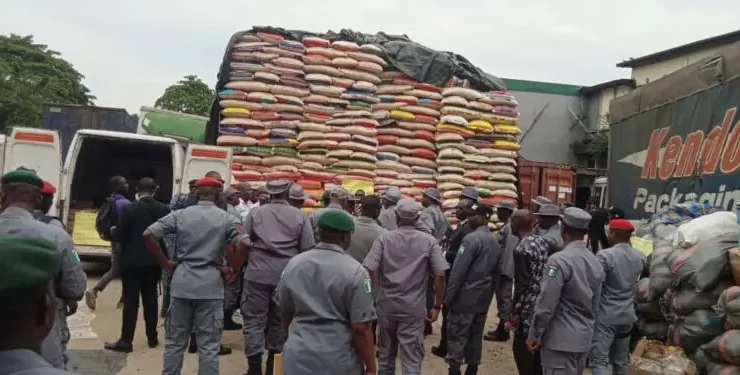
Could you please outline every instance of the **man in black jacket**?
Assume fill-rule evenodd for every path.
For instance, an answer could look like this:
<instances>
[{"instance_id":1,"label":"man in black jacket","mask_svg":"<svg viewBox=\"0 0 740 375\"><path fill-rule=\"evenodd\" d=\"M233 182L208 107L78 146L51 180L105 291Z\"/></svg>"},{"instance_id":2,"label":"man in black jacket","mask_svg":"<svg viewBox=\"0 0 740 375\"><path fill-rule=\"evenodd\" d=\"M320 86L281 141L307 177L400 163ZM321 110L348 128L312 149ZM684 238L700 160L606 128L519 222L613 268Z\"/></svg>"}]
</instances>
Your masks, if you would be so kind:
<instances>
[{"instance_id":1,"label":"man in black jacket","mask_svg":"<svg viewBox=\"0 0 740 375\"><path fill-rule=\"evenodd\" d=\"M121 276L124 302L123 306L121 335L118 341L104 344L106 349L122 352L131 352L138 312L140 295L142 300L148 345L152 348L158 346L157 332L158 306L157 285L161 276L161 268L152 257L143 242L142 235L145 229L170 212L168 206L153 199L157 186L154 180L150 178L142 178L137 185L139 200L126 207L120 216L115 235L121 246L120 260L121 264Z\"/></svg>"},{"instance_id":2,"label":"man in black jacket","mask_svg":"<svg viewBox=\"0 0 740 375\"><path fill-rule=\"evenodd\" d=\"M456 228L447 238L447 242L445 258L452 268L459 249L465 236L473 232L474 228L468 224L468 218L473 214L472 207L475 203L471 198L466 197L460 199L459 203L456 209L456 216L458 220L458 224ZM447 324L448 306L444 305L442 312L442 322L440 342L438 346L432 347L431 353L444 359L447 354ZM446 277L449 277L449 269L446 273Z\"/></svg>"}]
</instances>

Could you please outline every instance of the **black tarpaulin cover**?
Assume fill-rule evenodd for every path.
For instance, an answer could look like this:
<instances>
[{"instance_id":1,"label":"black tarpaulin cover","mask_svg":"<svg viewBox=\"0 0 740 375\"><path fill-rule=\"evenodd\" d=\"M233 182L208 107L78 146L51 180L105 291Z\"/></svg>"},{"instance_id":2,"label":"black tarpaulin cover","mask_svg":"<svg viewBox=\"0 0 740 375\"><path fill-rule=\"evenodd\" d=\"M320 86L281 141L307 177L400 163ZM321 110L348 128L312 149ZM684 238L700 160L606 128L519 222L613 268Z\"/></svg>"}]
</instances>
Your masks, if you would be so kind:
<instances>
[{"instance_id":1,"label":"black tarpaulin cover","mask_svg":"<svg viewBox=\"0 0 740 375\"><path fill-rule=\"evenodd\" d=\"M404 35L392 35L381 32L374 34L367 34L348 29L343 29L339 32L329 31L325 33L318 33L265 26L256 26L250 30L237 32L231 38L226 48L218 76L216 91L220 91L228 81L230 68L229 64L231 47L245 34L249 33L264 32L281 35L287 39L300 41L307 36L321 37L330 41L340 40L354 42L360 45L365 44L372 44L378 46L384 51L386 61L396 69L408 76L422 82L438 86L444 86L453 76L468 80L472 88L479 91L501 90L506 88L504 82L497 77L482 71L464 57L454 53L433 50L413 41ZM206 143L215 143L220 109L216 98L211 109L211 119L206 134Z\"/></svg>"}]
</instances>

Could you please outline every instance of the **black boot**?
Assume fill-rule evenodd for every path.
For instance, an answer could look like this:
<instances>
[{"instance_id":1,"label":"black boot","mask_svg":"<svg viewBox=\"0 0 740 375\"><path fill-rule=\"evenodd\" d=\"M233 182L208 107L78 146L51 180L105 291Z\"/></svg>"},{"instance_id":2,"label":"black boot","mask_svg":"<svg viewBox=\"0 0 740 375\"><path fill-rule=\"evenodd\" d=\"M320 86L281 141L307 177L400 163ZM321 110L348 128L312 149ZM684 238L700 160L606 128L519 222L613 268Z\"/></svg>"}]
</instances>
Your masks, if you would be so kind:
<instances>
[{"instance_id":1,"label":"black boot","mask_svg":"<svg viewBox=\"0 0 740 375\"><path fill-rule=\"evenodd\" d=\"M506 329L503 319L499 324L496 330L488 333L489 334L484 335L484 340L488 341L501 342L505 342L509 340L510 336L509 332Z\"/></svg>"},{"instance_id":2,"label":"black boot","mask_svg":"<svg viewBox=\"0 0 740 375\"><path fill-rule=\"evenodd\" d=\"M450 365L448 371L448 375L462 375L462 373L460 367L461 366L456 366Z\"/></svg>"},{"instance_id":3,"label":"black boot","mask_svg":"<svg viewBox=\"0 0 740 375\"><path fill-rule=\"evenodd\" d=\"M190 341L188 349L188 353L195 354L193 353L197 353L198 350L196 338L194 333L191 333L190 337Z\"/></svg>"},{"instance_id":4,"label":"black boot","mask_svg":"<svg viewBox=\"0 0 740 375\"><path fill-rule=\"evenodd\" d=\"M241 330L242 329L242 325L237 323L233 320L233 317L234 311L230 310L226 311L224 311L224 330L227 331Z\"/></svg>"},{"instance_id":5,"label":"black boot","mask_svg":"<svg viewBox=\"0 0 740 375\"><path fill-rule=\"evenodd\" d=\"M446 357L447 351L447 346L442 343L439 344L441 345L432 347L431 352L432 354L436 356L444 359Z\"/></svg>"},{"instance_id":6,"label":"black boot","mask_svg":"<svg viewBox=\"0 0 740 375\"><path fill-rule=\"evenodd\" d=\"M276 353L278 353L279 352L272 351L268 351L268 356L266 361L265 370L265 375L273 375L274 371L274 358Z\"/></svg>"},{"instance_id":7,"label":"black boot","mask_svg":"<svg viewBox=\"0 0 740 375\"><path fill-rule=\"evenodd\" d=\"M258 354L248 357L248 372L244 375L262 375L262 354Z\"/></svg>"},{"instance_id":8,"label":"black boot","mask_svg":"<svg viewBox=\"0 0 740 375\"><path fill-rule=\"evenodd\" d=\"M465 375L477 375L478 371L478 365L476 364L470 364L472 365L468 365L464 374Z\"/></svg>"}]
</instances>

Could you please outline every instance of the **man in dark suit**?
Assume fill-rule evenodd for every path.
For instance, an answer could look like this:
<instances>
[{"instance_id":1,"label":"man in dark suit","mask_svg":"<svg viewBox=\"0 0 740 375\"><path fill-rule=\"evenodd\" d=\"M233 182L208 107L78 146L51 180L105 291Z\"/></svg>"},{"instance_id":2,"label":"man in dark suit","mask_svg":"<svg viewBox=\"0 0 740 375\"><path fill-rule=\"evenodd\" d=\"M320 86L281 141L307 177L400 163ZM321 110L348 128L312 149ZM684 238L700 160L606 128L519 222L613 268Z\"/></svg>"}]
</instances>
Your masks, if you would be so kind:
<instances>
[{"instance_id":1,"label":"man in dark suit","mask_svg":"<svg viewBox=\"0 0 740 375\"><path fill-rule=\"evenodd\" d=\"M149 252L143 241L142 236L145 229L170 212L169 207L153 198L158 186L152 178L142 178L137 185L139 200L126 207L121 214L114 236L121 244L120 262L124 302L123 306L121 335L118 341L104 344L106 349L122 352L131 352L138 312L140 295L142 300L148 345L151 349L158 345L157 333L158 305L157 286L161 276L161 269Z\"/></svg>"}]
</instances>

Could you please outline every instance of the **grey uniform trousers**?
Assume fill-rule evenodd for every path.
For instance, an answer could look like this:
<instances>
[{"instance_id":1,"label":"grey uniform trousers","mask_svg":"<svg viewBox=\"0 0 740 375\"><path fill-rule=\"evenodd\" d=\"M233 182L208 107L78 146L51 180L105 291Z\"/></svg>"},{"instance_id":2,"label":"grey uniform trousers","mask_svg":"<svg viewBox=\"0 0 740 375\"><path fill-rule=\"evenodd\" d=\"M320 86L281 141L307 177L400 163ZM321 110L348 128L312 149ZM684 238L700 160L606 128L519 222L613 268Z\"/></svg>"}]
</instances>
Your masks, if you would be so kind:
<instances>
[{"instance_id":1,"label":"grey uniform trousers","mask_svg":"<svg viewBox=\"0 0 740 375\"><path fill-rule=\"evenodd\" d=\"M378 346L379 353L378 370L378 375L396 375L396 360L400 346L401 356L402 375L420 375L421 371L424 354L424 330L425 322L424 318L398 318L386 315L378 312L378 329L379 333Z\"/></svg>"},{"instance_id":2,"label":"grey uniform trousers","mask_svg":"<svg viewBox=\"0 0 740 375\"><path fill-rule=\"evenodd\" d=\"M224 304L224 311L232 313L238 309L240 309L240 303L242 288L243 273L240 273L242 277L238 277L234 281L230 282L225 282L224 295L225 293ZM231 318L230 316L225 318Z\"/></svg>"},{"instance_id":3,"label":"grey uniform trousers","mask_svg":"<svg viewBox=\"0 0 740 375\"><path fill-rule=\"evenodd\" d=\"M540 351L542 366L542 371L543 375L582 375L585 370L588 352L568 352L551 350L543 346Z\"/></svg>"},{"instance_id":4,"label":"grey uniform trousers","mask_svg":"<svg viewBox=\"0 0 740 375\"><path fill-rule=\"evenodd\" d=\"M180 375L182 370L184 352L188 345L191 332L195 333L198 349L199 368L198 375L214 375L219 374L219 359L220 343L223 327L223 300L219 299L213 300L197 300L172 297L170 303L165 322L165 345L162 375Z\"/></svg>"},{"instance_id":5,"label":"grey uniform trousers","mask_svg":"<svg viewBox=\"0 0 740 375\"><path fill-rule=\"evenodd\" d=\"M485 313L465 313L449 311L447 321L447 351L446 360L452 366L459 366L465 363L469 365L477 365L481 363L482 349L482 342L487 314Z\"/></svg>"},{"instance_id":6,"label":"grey uniform trousers","mask_svg":"<svg viewBox=\"0 0 740 375\"><path fill-rule=\"evenodd\" d=\"M246 356L260 355L264 353L265 348L271 351L282 352L287 336L282 327L279 309L273 298L276 286L244 280L244 284L240 311L244 321L243 330Z\"/></svg>"},{"instance_id":7,"label":"grey uniform trousers","mask_svg":"<svg viewBox=\"0 0 740 375\"><path fill-rule=\"evenodd\" d=\"M500 321L505 321L509 319L511 314L513 301L513 279L507 276L500 275L495 289L497 312L498 310L498 317Z\"/></svg>"},{"instance_id":8,"label":"grey uniform trousers","mask_svg":"<svg viewBox=\"0 0 740 375\"><path fill-rule=\"evenodd\" d=\"M69 342L69 331L66 322L66 315L63 311L59 310L55 315L54 323L51 329L42 343L41 350L41 355L49 364L58 369L65 369L67 361L65 335L66 331L66 341Z\"/></svg>"}]
</instances>

